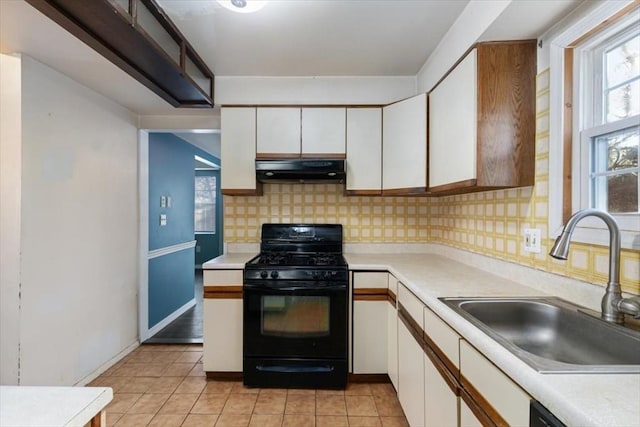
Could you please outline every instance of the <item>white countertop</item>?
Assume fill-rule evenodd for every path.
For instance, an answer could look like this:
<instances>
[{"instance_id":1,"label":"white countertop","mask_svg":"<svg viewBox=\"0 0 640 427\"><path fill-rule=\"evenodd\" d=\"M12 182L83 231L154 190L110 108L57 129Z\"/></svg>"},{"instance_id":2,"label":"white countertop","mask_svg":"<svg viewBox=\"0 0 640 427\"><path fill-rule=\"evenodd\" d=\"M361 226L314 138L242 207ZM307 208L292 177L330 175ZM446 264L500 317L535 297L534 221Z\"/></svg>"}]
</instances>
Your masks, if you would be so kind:
<instances>
[{"instance_id":1,"label":"white countertop","mask_svg":"<svg viewBox=\"0 0 640 427\"><path fill-rule=\"evenodd\" d=\"M84 426L112 400L113 396L112 388L106 387L43 387L21 386L0 386L0 427L23 427L36 426L40 427L75 426Z\"/></svg>"},{"instance_id":2,"label":"white countertop","mask_svg":"<svg viewBox=\"0 0 640 427\"><path fill-rule=\"evenodd\" d=\"M569 426L640 427L640 374L540 374L441 302L437 297L520 296L553 295L593 309L598 309L599 300L604 292L602 288L499 260L492 259L454 249L434 246L434 250L424 254L364 254L344 253L351 270L374 270L389 271L462 336L479 350L532 396ZM202 268L243 268L245 262L252 258L255 254L234 253L217 258L204 264ZM472 267L468 263L481 264L482 268ZM449 257L442 256L437 253L446 253ZM499 276L488 271L498 272Z\"/></svg>"},{"instance_id":3,"label":"white countertop","mask_svg":"<svg viewBox=\"0 0 640 427\"><path fill-rule=\"evenodd\" d=\"M232 253L224 254L218 257L208 261L202 264L202 270L211 269L244 269L246 262L257 256L258 252L252 253Z\"/></svg>"}]
</instances>

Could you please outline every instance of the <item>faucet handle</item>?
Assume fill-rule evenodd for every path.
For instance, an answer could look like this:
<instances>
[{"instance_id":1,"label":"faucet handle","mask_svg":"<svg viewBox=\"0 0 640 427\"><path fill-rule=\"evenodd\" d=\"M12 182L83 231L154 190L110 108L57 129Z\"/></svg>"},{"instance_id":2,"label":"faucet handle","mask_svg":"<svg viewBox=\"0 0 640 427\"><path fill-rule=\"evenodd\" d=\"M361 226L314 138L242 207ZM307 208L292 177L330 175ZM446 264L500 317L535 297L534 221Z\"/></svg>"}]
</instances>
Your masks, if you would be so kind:
<instances>
[{"instance_id":1,"label":"faucet handle","mask_svg":"<svg viewBox=\"0 0 640 427\"><path fill-rule=\"evenodd\" d=\"M631 316L634 318L639 319L640 317L640 295L635 297L625 298L620 299L617 303L616 306L619 311Z\"/></svg>"}]
</instances>

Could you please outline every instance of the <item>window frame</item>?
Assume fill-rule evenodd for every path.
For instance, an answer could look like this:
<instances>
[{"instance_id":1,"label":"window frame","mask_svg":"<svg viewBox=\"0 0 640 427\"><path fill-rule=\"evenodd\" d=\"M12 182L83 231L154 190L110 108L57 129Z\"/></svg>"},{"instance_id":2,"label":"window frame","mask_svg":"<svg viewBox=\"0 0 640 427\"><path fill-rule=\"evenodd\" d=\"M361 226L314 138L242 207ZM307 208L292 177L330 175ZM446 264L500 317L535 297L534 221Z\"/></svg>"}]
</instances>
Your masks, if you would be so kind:
<instances>
[{"instance_id":1,"label":"window frame","mask_svg":"<svg viewBox=\"0 0 640 427\"><path fill-rule=\"evenodd\" d=\"M549 45L550 80L550 128L549 177L550 183L549 204L549 238L554 238L559 234L571 213L587 207L582 205L581 195L588 194L588 177L586 181L581 166L585 150L577 150L581 142L580 130L585 119L579 108L573 108L580 105L579 94L584 94L582 84L575 76L580 64L576 64L576 48L596 34L612 34L627 26L640 15L640 7L637 1L626 2L602 2L586 4L546 34ZM581 221L574 233L574 240L588 244L609 245L609 233L604 223L597 218L588 217ZM613 214L621 228L622 248L640 249L640 214ZM593 108L589 113L594 114Z\"/></svg>"},{"instance_id":2,"label":"window frame","mask_svg":"<svg viewBox=\"0 0 640 427\"><path fill-rule=\"evenodd\" d=\"M215 181L215 188L212 192L214 201L212 205L213 216L213 230L196 230L196 223L195 219L196 205L197 202L194 201L194 234L198 235L202 235L207 234L213 235L217 234L216 226L217 216L218 215L217 208L218 201L217 192L217 188L219 184L219 180L215 173L215 169L196 169L196 172L205 171L211 171L211 174L196 174L194 177L194 198L197 191L198 191L195 183L198 178L213 178Z\"/></svg>"}]
</instances>

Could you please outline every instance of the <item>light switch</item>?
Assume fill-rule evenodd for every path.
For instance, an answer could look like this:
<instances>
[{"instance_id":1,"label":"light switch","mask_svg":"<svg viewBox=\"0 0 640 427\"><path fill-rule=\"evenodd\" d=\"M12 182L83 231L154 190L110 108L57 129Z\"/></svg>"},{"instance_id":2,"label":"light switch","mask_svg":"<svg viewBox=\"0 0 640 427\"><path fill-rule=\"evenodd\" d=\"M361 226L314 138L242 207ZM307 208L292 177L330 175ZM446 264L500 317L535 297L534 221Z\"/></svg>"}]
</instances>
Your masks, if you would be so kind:
<instances>
[{"instance_id":1,"label":"light switch","mask_svg":"<svg viewBox=\"0 0 640 427\"><path fill-rule=\"evenodd\" d=\"M541 230L536 228L537 229L524 229L524 252L541 253L541 241L540 243L541 235Z\"/></svg>"},{"instance_id":2,"label":"light switch","mask_svg":"<svg viewBox=\"0 0 640 427\"><path fill-rule=\"evenodd\" d=\"M167 215L165 214L160 214L160 226L166 226L167 224Z\"/></svg>"},{"instance_id":3,"label":"light switch","mask_svg":"<svg viewBox=\"0 0 640 427\"><path fill-rule=\"evenodd\" d=\"M171 208L172 204L171 196L167 196L167 203L166 203L168 208Z\"/></svg>"},{"instance_id":4,"label":"light switch","mask_svg":"<svg viewBox=\"0 0 640 427\"><path fill-rule=\"evenodd\" d=\"M161 196L160 201L160 207L166 207L167 201L167 200L165 196Z\"/></svg>"}]
</instances>

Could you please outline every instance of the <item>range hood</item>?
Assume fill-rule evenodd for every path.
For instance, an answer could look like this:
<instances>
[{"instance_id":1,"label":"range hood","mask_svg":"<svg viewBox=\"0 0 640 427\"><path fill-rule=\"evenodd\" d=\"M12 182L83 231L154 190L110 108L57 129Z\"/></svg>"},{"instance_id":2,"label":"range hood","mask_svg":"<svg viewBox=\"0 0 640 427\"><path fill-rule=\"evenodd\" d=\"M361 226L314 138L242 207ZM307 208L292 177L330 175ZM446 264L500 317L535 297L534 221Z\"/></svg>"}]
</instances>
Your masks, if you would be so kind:
<instances>
[{"instance_id":1,"label":"range hood","mask_svg":"<svg viewBox=\"0 0 640 427\"><path fill-rule=\"evenodd\" d=\"M317 159L289 158L287 159L274 159L256 160L256 177L258 181L263 182L344 182L345 176L345 161L342 159Z\"/></svg>"}]
</instances>

